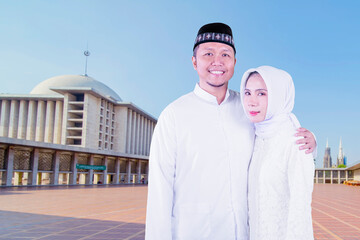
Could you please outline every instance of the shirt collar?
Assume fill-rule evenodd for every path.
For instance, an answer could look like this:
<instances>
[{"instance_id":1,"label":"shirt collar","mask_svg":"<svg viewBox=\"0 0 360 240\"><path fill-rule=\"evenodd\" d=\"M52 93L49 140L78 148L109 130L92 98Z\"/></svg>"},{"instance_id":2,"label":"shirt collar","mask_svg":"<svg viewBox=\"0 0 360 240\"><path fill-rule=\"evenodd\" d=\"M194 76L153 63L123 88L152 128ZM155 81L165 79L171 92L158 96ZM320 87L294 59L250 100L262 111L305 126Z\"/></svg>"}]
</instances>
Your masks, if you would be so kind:
<instances>
[{"instance_id":1,"label":"shirt collar","mask_svg":"<svg viewBox=\"0 0 360 240\"><path fill-rule=\"evenodd\" d=\"M218 105L217 98L211 94L207 92L200 87L198 83L196 83L194 90L195 95L196 95L204 100ZM221 104L225 103L230 95L229 90L227 88L226 95L223 102Z\"/></svg>"}]
</instances>

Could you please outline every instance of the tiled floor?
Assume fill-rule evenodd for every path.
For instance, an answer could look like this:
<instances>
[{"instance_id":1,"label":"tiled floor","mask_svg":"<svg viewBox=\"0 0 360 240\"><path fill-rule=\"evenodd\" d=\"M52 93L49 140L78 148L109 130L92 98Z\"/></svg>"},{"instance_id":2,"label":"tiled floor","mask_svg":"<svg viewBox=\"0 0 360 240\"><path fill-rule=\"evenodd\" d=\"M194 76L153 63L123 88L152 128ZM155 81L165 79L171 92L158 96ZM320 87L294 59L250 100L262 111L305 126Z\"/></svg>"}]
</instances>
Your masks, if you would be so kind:
<instances>
[{"instance_id":1,"label":"tiled floor","mask_svg":"<svg viewBox=\"0 0 360 240\"><path fill-rule=\"evenodd\" d=\"M5 188L0 188L0 239L115 239L140 240L144 239L144 228L147 186L113 186L75 187L37 188L19 188L15 189ZM316 184L313 196L313 213L314 233L316 239L341 239L350 240L360 239L360 187L356 187L341 185Z\"/></svg>"},{"instance_id":2,"label":"tiled floor","mask_svg":"<svg viewBox=\"0 0 360 240\"><path fill-rule=\"evenodd\" d=\"M354 186L322 184L316 184L313 195L313 201L312 205L313 209L313 222L315 237L317 239L333 239L356 240L360 239L360 186Z\"/></svg>"}]
</instances>

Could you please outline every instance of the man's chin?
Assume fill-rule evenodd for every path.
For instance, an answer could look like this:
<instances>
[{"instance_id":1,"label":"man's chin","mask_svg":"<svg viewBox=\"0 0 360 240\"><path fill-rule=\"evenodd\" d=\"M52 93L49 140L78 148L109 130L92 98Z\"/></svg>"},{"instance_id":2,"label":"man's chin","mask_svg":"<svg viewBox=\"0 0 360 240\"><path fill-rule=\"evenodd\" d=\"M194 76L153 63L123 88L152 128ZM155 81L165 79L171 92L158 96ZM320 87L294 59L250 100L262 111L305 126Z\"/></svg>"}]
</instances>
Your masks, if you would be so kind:
<instances>
[{"instance_id":1,"label":"man's chin","mask_svg":"<svg viewBox=\"0 0 360 240\"><path fill-rule=\"evenodd\" d=\"M209 86L219 88L224 86L225 84L226 83L217 84L213 84L209 82L206 83L209 85Z\"/></svg>"}]
</instances>

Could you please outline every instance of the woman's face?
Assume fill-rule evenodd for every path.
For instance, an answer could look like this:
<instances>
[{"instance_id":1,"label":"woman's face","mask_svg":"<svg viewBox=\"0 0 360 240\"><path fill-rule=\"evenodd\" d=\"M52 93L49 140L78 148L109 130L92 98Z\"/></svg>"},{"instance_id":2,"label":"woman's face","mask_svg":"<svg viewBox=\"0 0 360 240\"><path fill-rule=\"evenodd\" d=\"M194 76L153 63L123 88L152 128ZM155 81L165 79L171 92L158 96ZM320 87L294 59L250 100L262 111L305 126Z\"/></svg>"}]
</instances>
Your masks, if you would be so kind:
<instances>
[{"instance_id":1,"label":"woman's face","mask_svg":"<svg viewBox=\"0 0 360 240\"><path fill-rule=\"evenodd\" d=\"M268 100L268 93L266 85L263 79L260 74L254 72L248 79L245 87L244 94L244 106L247 114L249 118L252 122L257 123L265 120L267 110Z\"/></svg>"}]
</instances>

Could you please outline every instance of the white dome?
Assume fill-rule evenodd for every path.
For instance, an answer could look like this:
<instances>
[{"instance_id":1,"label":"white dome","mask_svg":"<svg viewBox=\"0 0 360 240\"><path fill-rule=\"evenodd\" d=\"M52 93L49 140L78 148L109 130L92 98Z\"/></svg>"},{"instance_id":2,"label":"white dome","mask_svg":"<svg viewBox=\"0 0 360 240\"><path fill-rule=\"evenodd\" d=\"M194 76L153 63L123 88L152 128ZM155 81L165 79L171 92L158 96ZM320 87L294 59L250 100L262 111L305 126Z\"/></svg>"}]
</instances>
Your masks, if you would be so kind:
<instances>
[{"instance_id":1,"label":"white dome","mask_svg":"<svg viewBox=\"0 0 360 240\"><path fill-rule=\"evenodd\" d=\"M111 97L113 99L117 101L122 101L120 97L111 89L104 84L88 76L78 75L61 75L63 76L58 76L50 78L38 84L30 93L31 94L59 95L60 94L50 89L52 88L71 89L78 88L76 89L85 88L89 88L93 89L97 93L107 97Z\"/></svg>"}]
</instances>

